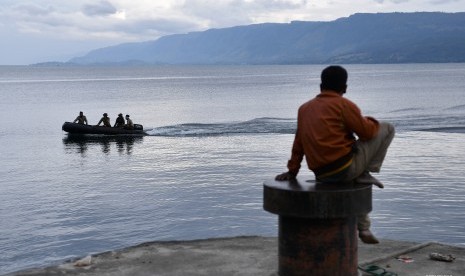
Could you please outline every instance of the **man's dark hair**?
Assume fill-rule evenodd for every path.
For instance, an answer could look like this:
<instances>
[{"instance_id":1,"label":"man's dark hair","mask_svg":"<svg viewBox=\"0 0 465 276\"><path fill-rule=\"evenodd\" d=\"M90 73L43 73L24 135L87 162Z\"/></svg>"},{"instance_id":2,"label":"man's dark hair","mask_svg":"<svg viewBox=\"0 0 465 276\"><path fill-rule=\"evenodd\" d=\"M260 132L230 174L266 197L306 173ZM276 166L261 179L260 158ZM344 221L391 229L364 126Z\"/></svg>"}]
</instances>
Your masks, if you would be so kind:
<instances>
[{"instance_id":1,"label":"man's dark hair","mask_svg":"<svg viewBox=\"0 0 465 276\"><path fill-rule=\"evenodd\" d=\"M345 92L345 91L347 87L347 83L348 75L346 70L342 67L333 65L326 68L322 71L321 76L321 80L320 89L323 90L332 90L338 92Z\"/></svg>"}]
</instances>

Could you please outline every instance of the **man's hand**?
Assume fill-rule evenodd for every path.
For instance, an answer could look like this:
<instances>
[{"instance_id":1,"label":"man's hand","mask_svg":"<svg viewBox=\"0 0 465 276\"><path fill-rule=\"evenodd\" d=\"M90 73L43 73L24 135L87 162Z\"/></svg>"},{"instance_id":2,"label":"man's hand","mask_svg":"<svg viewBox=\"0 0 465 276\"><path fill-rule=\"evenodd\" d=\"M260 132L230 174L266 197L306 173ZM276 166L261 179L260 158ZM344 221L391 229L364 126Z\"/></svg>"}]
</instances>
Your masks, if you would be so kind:
<instances>
[{"instance_id":1,"label":"man's hand","mask_svg":"<svg viewBox=\"0 0 465 276\"><path fill-rule=\"evenodd\" d=\"M289 172L285 172L285 173L280 174L275 177L275 180L281 181L292 180L296 178L296 175L293 174Z\"/></svg>"}]
</instances>

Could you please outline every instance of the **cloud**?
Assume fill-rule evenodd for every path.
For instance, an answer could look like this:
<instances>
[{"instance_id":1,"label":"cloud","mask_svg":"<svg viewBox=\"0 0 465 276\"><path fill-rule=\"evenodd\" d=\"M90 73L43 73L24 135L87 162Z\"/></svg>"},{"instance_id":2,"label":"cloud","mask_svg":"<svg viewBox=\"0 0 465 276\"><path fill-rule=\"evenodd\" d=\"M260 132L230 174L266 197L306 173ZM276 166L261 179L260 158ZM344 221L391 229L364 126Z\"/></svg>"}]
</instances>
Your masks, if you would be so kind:
<instances>
[{"instance_id":1,"label":"cloud","mask_svg":"<svg viewBox=\"0 0 465 276\"><path fill-rule=\"evenodd\" d=\"M15 29L19 32L78 41L87 39L94 40L110 40L107 42L125 42L155 39L161 36L171 34L205 30L211 28L220 28L266 22L289 22L295 20L332 20L358 12L368 12L417 11L422 9L420 3L425 0L361 0L357 5L349 1L336 0L320 1L298 0L161 0L157 1L149 0L102 0L93 2L89 1L83 6L81 1L67 1L41 0L39 5L30 0L18 1L7 1L10 5L3 5L0 9L0 24ZM452 5L460 5L465 0L427 0L430 6L434 3L434 10L438 10L439 4L447 5L453 10Z\"/></svg>"},{"instance_id":2,"label":"cloud","mask_svg":"<svg viewBox=\"0 0 465 276\"><path fill-rule=\"evenodd\" d=\"M296 20L311 21L328 21L358 13L435 11L456 12L465 10L465 0L359 0L355 1L339 0L323 0L319 1L301 0L87 0L83 1L73 0L64 1L48 0L1 0L0 11L0 36L5 37L21 37L25 42L27 37L32 41L21 45L33 45L38 41L55 41L49 50L54 52L53 47L59 41L78 44L83 43L112 45L120 43L153 40L165 35L201 31L213 28L221 28L267 22L284 23Z\"/></svg>"},{"instance_id":3,"label":"cloud","mask_svg":"<svg viewBox=\"0 0 465 276\"><path fill-rule=\"evenodd\" d=\"M428 2L434 5L441 5L445 4L454 3L460 2L463 0L433 0Z\"/></svg>"},{"instance_id":4,"label":"cloud","mask_svg":"<svg viewBox=\"0 0 465 276\"><path fill-rule=\"evenodd\" d=\"M410 0L386 0L388 1L382 0L372 0L377 3L382 4L385 2L392 2L390 3L398 4L410 2Z\"/></svg>"},{"instance_id":5,"label":"cloud","mask_svg":"<svg viewBox=\"0 0 465 276\"><path fill-rule=\"evenodd\" d=\"M258 6L267 9L298 9L304 7L308 4L308 1L304 0L295 1L289 0L258 0L254 2L251 2Z\"/></svg>"},{"instance_id":6,"label":"cloud","mask_svg":"<svg viewBox=\"0 0 465 276\"><path fill-rule=\"evenodd\" d=\"M425 1L422 3L421 1L411 0L373 0L373 1L381 4L384 3L402 4L406 4L406 7L415 6L420 10L422 10L425 8L422 8L423 6L430 7L432 6L429 4L436 5L444 5L448 4L453 3L463 2L463 0L433 0ZM426 6L421 4L426 3Z\"/></svg>"},{"instance_id":7,"label":"cloud","mask_svg":"<svg viewBox=\"0 0 465 276\"><path fill-rule=\"evenodd\" d=\"M82 8L82 13L86 15L91 17L94 16L105 16L114 14L118 11L117 10L110 2L106 1L100 1L100 2L96 4L92 4L84 5Z\"/></svg>"},{"instance_id":8,"label":"cloud","mask_svg":"<svg viewBox=\"0 0 465 276\"><path fill-rule=\"evenodd\" d=\"M198 30L199 26L194 22L184 20L170 19L159 18L159 19L140 20L129 22L119 22L119 24L115 24L113 27L114 30L118 30L126 33L139 34L144 33L154 35L153 39L159 36L167 34L180 33L186 33L192 31Z\"/></svg>"},{"instance_id":9,"label":"cloud","mask_svg":"<svg viewBox=\"0 0 465 276\"><path fill-rule=\"evenodd\" d=\"M308 4L306 0L256 0L252 1L248 0L225 0L221 1L207 0L189 0L179 5L177 9L182 11L185 15L195 19L202 23L207 28L215 28L263 22L275 22L290 21L289 14L294 14L298 11L305 10Z\"/></svg>"},{"instance_id":10,"label":"cloud","mask_svg":"<svg viewBox=\"0 0 465 276\"><path fill-rule=\"evenodd\" d=\"M53 7L49 6L45 7L36 5L34 4L29 4L25 3L27 4L20 4L16 6L15 5L12 9L15 14L20 14L28 16L46 16L54 12L55 10Z\"/></svg>"}]
</instances>

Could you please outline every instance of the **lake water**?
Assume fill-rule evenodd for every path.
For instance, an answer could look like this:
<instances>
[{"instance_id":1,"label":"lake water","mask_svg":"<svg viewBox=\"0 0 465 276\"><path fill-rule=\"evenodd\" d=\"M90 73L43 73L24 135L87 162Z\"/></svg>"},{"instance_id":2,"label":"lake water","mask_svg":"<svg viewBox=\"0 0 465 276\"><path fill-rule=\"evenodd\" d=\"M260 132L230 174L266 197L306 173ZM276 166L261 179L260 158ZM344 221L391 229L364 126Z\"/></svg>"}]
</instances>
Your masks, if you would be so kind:
<instances>
[{"instance_id":1,"label":"lake water","mask_svg":"<svg viewBox=\"0 0 465 276\"><path fill-rule=\"evenodd\" d=\"M277 236L277 217L262 209L262 182L286 170L295 129L297 108L318 93L320 73L324 66L310 66L183 66L135 67L0 67L0 116L2 120L0 131L0 274L27 268L57 264L67 259L155 240L179 240L248 235ZM387 186L384 190L374 189L373 231L379 238L418 241L437 241L465 246L465 174L463 170L465 162L465 64L403 64L399 65L349 65L349 87L346 96L358 104L364 114L392 122L398 130L378 178ZM103 112L108 112L113 123L118 113L129 114L135 123L143 124L150 136L120 139L115 138L76 140L68 137L61 129L63 122L73 120L82 109L91 124L97 123ZM301 175L314 179L304 164Z\"/></svg>"}]
</instances>

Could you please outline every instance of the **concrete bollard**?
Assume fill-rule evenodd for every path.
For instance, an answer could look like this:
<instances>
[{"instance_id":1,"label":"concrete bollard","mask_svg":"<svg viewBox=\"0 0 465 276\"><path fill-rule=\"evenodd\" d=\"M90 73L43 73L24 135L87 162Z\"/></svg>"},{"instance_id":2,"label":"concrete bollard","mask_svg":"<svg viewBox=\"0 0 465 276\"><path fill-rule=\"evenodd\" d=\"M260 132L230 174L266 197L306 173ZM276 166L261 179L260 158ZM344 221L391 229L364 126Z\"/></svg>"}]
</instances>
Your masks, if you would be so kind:
<instances>
[{"instance_id":1,"label":"concrete bollard","mask_svg":"<svg viewBox=\"0 0 465 276\"><path fill-rule=\"evenodd\" d=\"M358 261L357 216L369 213L372 209L372 192L371 185L365 185L346 183L337 184L317 183L313 180L305 181L300 178L290 181L281 181L269 180L264 183L264 210L279 215L279 231L278 235L279 243L279 275L284 276L298 275L333 276L354 276L358 275L357 269Z\"/></svg>"}]
</instances>

